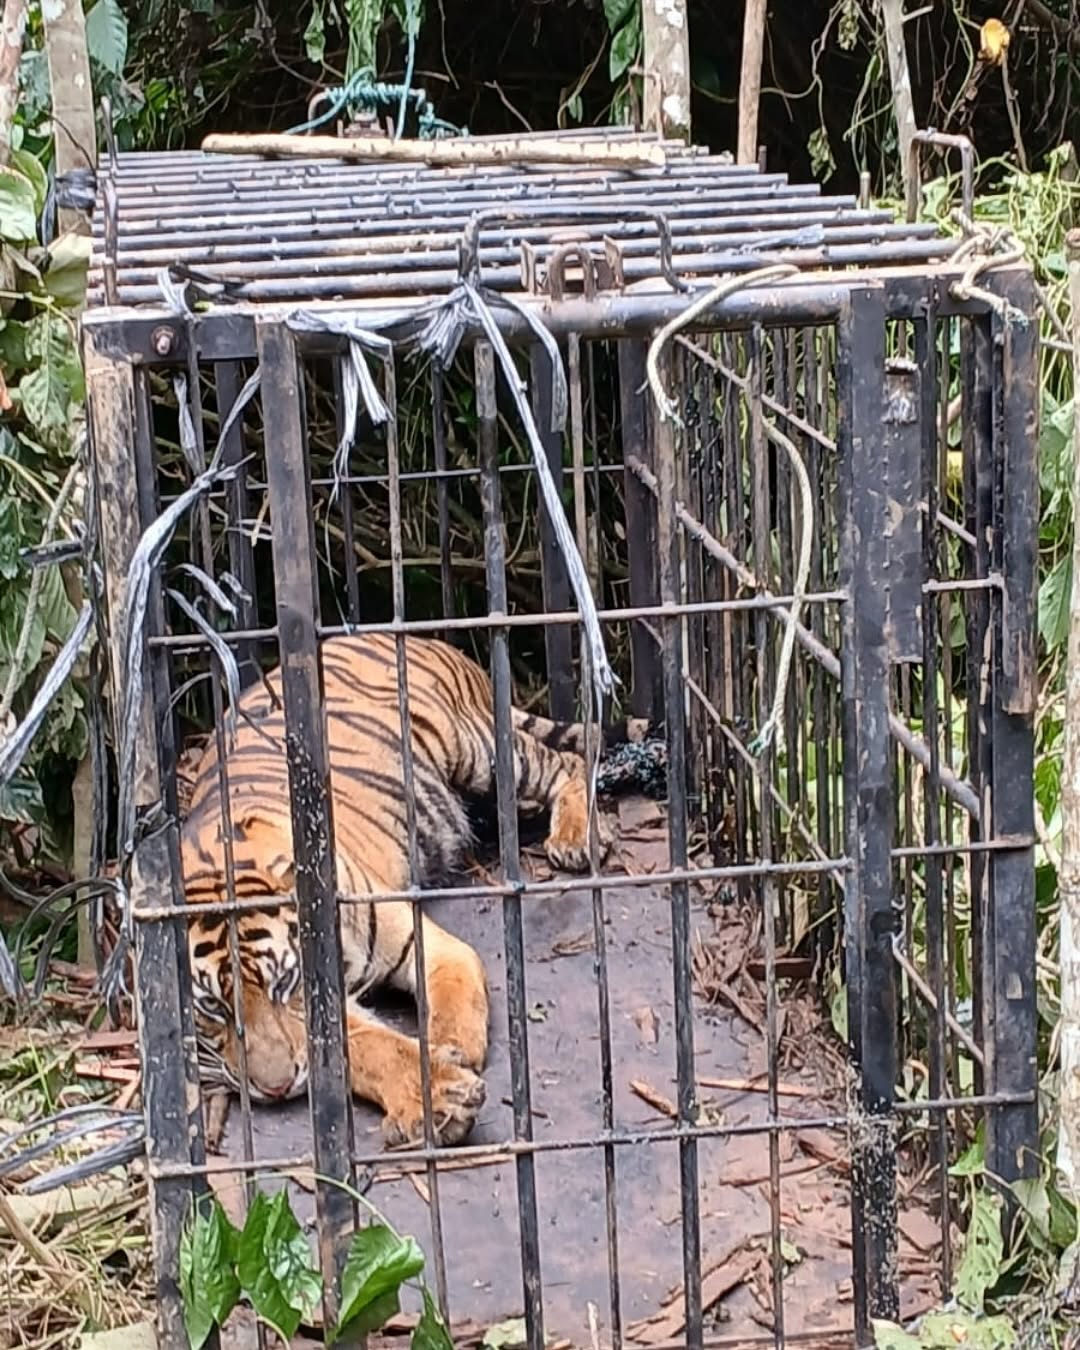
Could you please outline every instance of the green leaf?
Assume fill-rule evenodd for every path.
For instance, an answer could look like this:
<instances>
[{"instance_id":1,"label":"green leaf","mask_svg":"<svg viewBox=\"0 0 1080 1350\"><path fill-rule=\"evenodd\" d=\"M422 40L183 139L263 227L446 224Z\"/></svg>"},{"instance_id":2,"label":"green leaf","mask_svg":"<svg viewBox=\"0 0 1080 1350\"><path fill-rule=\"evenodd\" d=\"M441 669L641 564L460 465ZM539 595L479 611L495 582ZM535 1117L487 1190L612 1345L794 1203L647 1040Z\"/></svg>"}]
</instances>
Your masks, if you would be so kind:
<instances>
[{"instance_id":1,"label":"green leaf","mask_svg":"<svg viewBox=\"0 0 1080 1350\"><path fill-rule=\"evenodd\" d=\"M237 1271L241 1285L257 1314L274 1328L287 1343L298 1327L302 1316L309 1315L317 1305L322 1291L321 1277L312 1264L309 1246L289 1205L286 1190L281 1190L270 1200L260 1191L252 1203L238 1244Z\"/></svg>"},{"instance_id":2,"label":"green leaf","mask_svg":"<svg viewBox=\"0 0 1080 1350\"><path fill-rule=\"evenodd\" d=\"M962 1257L955 1274L953 1291L958 1301L971 1312L982 1313L987 1294L1001 1277L1004 1250L1001 1223L1002 1202L1000 1196L979 1188L973 1192L971 1213Z\"/></svg>"},{"instance_id":3,"label":"green leaf","mask_svg":"<svg viewBox=\"0 0 1080 1350\"><path fill-rule=\"evenodd\" d=\"M47 253L48 262L44 277L44 283L48 292L61 305L74 308L82 304L85 297L88 267L92 248L92 240L87 236L69 233L59 237L48 246Z\"/></svg>"},{"instance_id":4,"label":"green leaf","mask_svg":"<svg viewBox=\"0 0 1080 1350\"><path fill-rule=\"evenodd\" d=\"M37 432L45 432L66 427L70 402L82 399L83 379L69 324L57 316L45 314L33 319L26 327L26 360L38 367L20 381L18 388L25 415Z\"/></svg>"},{"instance_id":5,"label":"green leaf","mask_svg":"<svg viewBox=\"0 0 1080 1350\"><path fill-rule=\"evenodd\" d=\"M45 815L41 786L35 778L19 776L11 780L0 789L0 819L12 823L39 825L43 823Z\"/></svg>"},{"instance_id":6,"label":"green leaf","mask_svg":"<svg viewBox=\"0 0 1080 1350\"><path fill-rule=\"evenodd\" d=\"M973 1142L949 1169L949 1175L956 1177L981 1175L985 1169L985 1151L981 1127Z\"/></svg>"},{"instance_id":7,"label":"green leaf","mask_svg":"<svg viewBox=\"0 0 1080 1350\"><path fill-rule=\"evenodd\" d=\"M36 156L24 150L13 150L9 161L10 165L24 176L31 184L34 191L35 208L35 216L39 216L44 207L48 192L48 178L44 168Z\"/></svg>"},{"instance_id":8,"label":"green leaf","mask_svg":"<svg viewBox=\"0 0 1080 1350\"><path fill-rule=\"evenodd\" d=\"M0 239L13 243L27 243L36 239L37 225L37 212L35 208L35 193L33 184L26 176L13 167L0 168Z\"/></svg>"},{"instance_id":9,"label":"green leaf","mask_svg":"<svg viewBox=\"0 0 1080 1350\"><path fill-rule=\"evenodd\" d=\"M641 24L640 13L635 9L628 20L613 36L609 58L609 76L612 81L617 80L633 63L637 55L641 37Z\"/></svg>"},{"instance_id":10,"label":"green leaf","mask_svg":"<svg viewBox=\"0 0 1080 1350\"><path fill-rule=\"evenodd\" d=\"M875 1344L879 1350L924 1350L920 1338L905 1331L895 1323L878 1319L872 1319L871 1324L874 1335Z\"/></svg>"},{"instance_id":11,"label":"green leaf","mask_svg":"<svg viewBox=\"0 0 1080 1350\"><path fill-rule=\"evenodd\" d=\"M633 12L640 13L638 0L604 0L603 7L609 30L614 35Z\"/></svg>"},{"instance_id":12,"label":"green leaf","mask_svg":"<svg viewBox=\"0 0 1080 1350\"><path fill-rule=\"evenodd\" d=\"M341 1312L331 1339L336 1339L347 1329L358 1334L377 1329L398 1310L398 1292L404 1282L420 1273L424 1265L424 1254L412 1237L400 1237L384 1224L373 1224L359 1230L354 1234L342 1276Z\"/></svg>"},{"instance_id":13,"label":"green leaf","mask_svg":"<svg viewBox=\"0 0 1080 1350\"><path fill-rule=\"evenodd\" d=\"M321 4L316 0L312 9L312 13L304 32L303 39L308 59L319 66L323 63L325 54L325 32L323 12Z\"/></svg>"},{"instance_id":14,"label":"green leaf","mask_svg":"<svg viewBox=\"0 0 1080 1350\"><path fill-rule=\"evenodd\" d=\"M453 1343L443 1319L428 1289L422 1288L423 1308L419 1321L413 1331L410 1343L410 1350L453 1350Z\"/></svg>"},{"instance_id":15,"label":"green leaf","mask_svg":"<svg viewBox=\"0 0 1080 1350\"><path fill-rule=\"evenodd\" d=\"M494 1325L485 1332L482 1344L488 1350L508 1350L512 1347L525 1346L527 1339L527 1332L524 1318L512 1318Z\"/></svg>"},{"instance_id":16,"label":"green leaf","mask_svg":"<svg viewBox=\"0 0 1080 1350\"><path fill-rule=\"evenodd\" d=\"M128 43L128 25L126 17L117 0L98 0L86 17L86 36L88 53L92 61L117 78L122 75L127 55Z\"/></svg>"},{"instance_id":17,"label":"green leaf","mask_svg":"<svg viewBox=\"0 0 1080 1350\"><path fill-rule=\"evenodd\" d=\"M1072 584L1072 556L1070 550L1061 557L1040 585L1038 597L1038 626L1040 635L1047 647L1056 648L1065 642L1068 634Z\"/></svg>"},{"instance_id":18,"label":"green leaf","mask_svg":"<svg viewBox=\"0 0 1080 1350\"><path fill-rule=\"evenodd\" d=\"M192 1350L200 1350L215 1325L222 1325L240 1298L240 1284L234 1271L240 1234L229 1221L219 1203L215 1201L208 1212L196 1211L193 1222L187 1226L182 1237L180 1255L180 1279L186 1329Z\"/></svg>"}]
</instances>

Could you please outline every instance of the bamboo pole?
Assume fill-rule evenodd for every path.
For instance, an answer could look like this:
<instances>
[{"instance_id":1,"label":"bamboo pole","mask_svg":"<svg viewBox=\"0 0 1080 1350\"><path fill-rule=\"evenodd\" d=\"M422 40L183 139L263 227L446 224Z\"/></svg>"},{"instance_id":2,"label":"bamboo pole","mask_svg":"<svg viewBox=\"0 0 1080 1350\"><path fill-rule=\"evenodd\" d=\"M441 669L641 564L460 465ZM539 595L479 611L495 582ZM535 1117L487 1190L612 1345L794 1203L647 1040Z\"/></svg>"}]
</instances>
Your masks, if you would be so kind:
<instances>
[{"instance_id":1,"label":"bamboo pole","mask_svg":"<svg viewBox=\"0 0 1080 1350\"><path fill-rule=\"evenodd\" d=\"M644 82L643 100L645 128L660 135L690 141L691 91L687 0L642 0L642 19Z\"/></svg>"},{"instance_id":2,"label":"bamboo pole","mask_svg":"<svg viewBox=\"0 0 1080 1350\"><path fill-rule=\"evenodd\" d=\"M1062 837L1059 881L1061 998L1060 1027L1060 1122L1057 1162L1068 1196L1080 1203L1080 523L1080 420L1079 415L1075 416L1073 433L1074 455L1072 498L1074 527L1072 585L1066 671L1064 745L1061 780ZM1072 318L1074 401L1080 393L1080 230L1072 230L1066 239Z\"/></svg>"},{"instance_id":3,"label":"bamboo pole","mask_svg":"<svg viewBox=\"0 0 1080 1350\"><path fill-rule=\"evenodd\" d=\"M758 157L758 127L767 5L767 0L746 0L743 33L742 57L738 101L737 163L742 164L754 164Z\"/></svg>"},{"instance_id":4,"label":"bamboo pole","mask_svg":"<svg viewBox=\"0 0 1080 1350\"><path fill-rule=\"evenodd\" d=\"M879 0L885 31L885 42L889 68L894 112L897 128L904 199L908 200L910 178L912 173L911 150L916 125L911 83L904 31L904 0Z\"/></svg>"},{"instance_id":5,"label":"bamboo pole","mask_svg":"<svg viewBox=\"0 0 1080 1350\"><path fill-rule=\"evenodd\" d=\"M207 136L201 146L204 153L249 154L278 157L327 158L355 161L379 161L423 163L438 166L471 166L510 163L556 163L609 164L625 167L664 167L668 159L661 145L634 142L509 138L498 140L445 139L428 141L363 137L281 134L217 134Z\"/></svg>"}]
</instances>

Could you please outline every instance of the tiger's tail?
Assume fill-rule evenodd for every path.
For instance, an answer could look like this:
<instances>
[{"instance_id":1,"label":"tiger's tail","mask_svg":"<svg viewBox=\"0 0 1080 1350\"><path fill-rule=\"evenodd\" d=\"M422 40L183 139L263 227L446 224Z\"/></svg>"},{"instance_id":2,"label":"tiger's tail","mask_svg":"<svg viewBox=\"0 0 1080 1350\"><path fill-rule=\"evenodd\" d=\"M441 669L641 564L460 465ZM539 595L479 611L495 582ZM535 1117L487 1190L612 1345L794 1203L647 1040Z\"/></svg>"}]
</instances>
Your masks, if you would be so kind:
<instances>
[{"instance_id":1,"label":"tiger's tail","mask_svg":"<svg viewBox=\"0 0 1080 1350\"><path fill-rule=\"evenodd\" d=\"M586 729L583 723L560 723L513 708L512 713L512 724L515 729L531 736L553 750L569 752L584 756L586 752ZM627 718L607 723L602 728L601 754L626 743L640 743L649 738L653 726L647 718Z\"/></svg>"}]
</instances>

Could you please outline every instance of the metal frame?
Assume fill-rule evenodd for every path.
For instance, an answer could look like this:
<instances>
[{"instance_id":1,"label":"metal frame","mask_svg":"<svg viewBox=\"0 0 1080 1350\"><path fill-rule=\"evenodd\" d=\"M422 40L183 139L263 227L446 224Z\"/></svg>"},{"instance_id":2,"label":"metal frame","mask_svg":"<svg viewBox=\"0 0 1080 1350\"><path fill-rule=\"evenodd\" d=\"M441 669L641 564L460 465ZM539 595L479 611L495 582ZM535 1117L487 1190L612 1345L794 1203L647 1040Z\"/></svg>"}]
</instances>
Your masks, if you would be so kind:
<instances>
[{"instance_id":1,"label":"metal frame","mask_svg":"<svg viewBox=\"0 0 1080 1350\"><path fill-rule=\"evenodd\" d=\"M889 270L889 245L879 246L874 273L814 276L728 298L666 355L666 383L714 409L696 428L661 422L641 396L647 336L686 307L686 296L667 290L526 301L571 349L577 428L590 346L616 339L621 452L594 473L625 488L629 604L598 606L602 621L631 626L633 712L663 717L669 746L670 867L649 877L527 881L520 870L510 745L510 634L524 623L543 626L555 716L573 711L576 690L568 590L546 530L541 613L511 613L502 496L520 466L499 463L495 363L486 341L473 349L489 617L454 617L447 493L462 471L448 469L442 375L433 384L434 469L418 474L438 491L441 618L407 618L396 420L387 443L393 617L362 626L394 632L487 630L495 698L501 883L426 890L425 898L501 900L508 993L514 1137L499 1146L516 1164L524 1307L530 1350L544 1346L544 1294L535 1158L562 1150L596 1149L603 1160L612 1346L626 1343L619 1282L618 1150L640 1143L678 1146L687 1346L720 1344L702 1321L699 1148L703 1141L763 1131L769 1138L775 1344L784 1345L779 1136L808 1122L785 1117L778 1092L778 951L794 929L795 882L816 898L823 941L842 922L853 1072L849 1113L811 1123L848 1126L852 1163L854 1335L865 1344L871 1318L898 1314L896 1146L901 1128L929 1115L943 1226L948 1229L949 1114L985 1111L989 1166L1005 1180L1031 1172L1036 1140L1032 772L1037 509L1035 453L1036 335L975 303L952 299L947 265ZM341 1181L388 1158L354 1146L348 1101L337 905L392 898L337 896L317 639L335 628L320 621L301 361L339 356L335 342L293 337L280 307L239 305L183 318L150 309L100 308L87 313L83 334L115 650L127 560L156 510L156 452L145 370L213 367L220 408L236 395L241 362L260 361L277 623L260 625L254 604L224 640L247 652L273 638L284 664L292 807L311 1067L314 1167ZM206 1161L196 1097L175 826L140 842L133 905L162 1345L182 1344L175 1248L185 1208L211 1172L272 1170L276 1160ZM597 966L603 1128L588 1134L538 1140L532 1135L523 910L536 896L591 889ZM690 939L691 887L708 880L732 885L762 907L769 1070L767 1119L744 1126L698 1121ZM677 1119L662 1131L620 1128L614 1110L603 901L613 885L664 885L670 894L677 1057ZM809 791L807 733L788 710L789 757L748 756L741 725L764 717L776 675L772 643L789 605L796 518L787 505L787 468L769 466L764 417L777 417L801 443L819 483L834 482L817 536L793 688L811 710L818 755L843 775L841 785L819 772ZM139 800L170 802L172 662L206 646L195 633L167 633L163 599L152 610ZM943 512L940 473L941 341L952 323L963 326L966 521ZM969 782L956 773L938 691L944 608L955 602L967 612ZM979 981L974 1032L961 1027L947 979L955 860L970 866ZM351 1201L333 1184L318 1187L319 1250L333 1316L333 1283L355 1215ZM439 1195L440 1162L483 1159L488 1146L433 1147L429 1103L425 1145L391 1157L426 1165L432 1200L438 1296L447 1306ZM897 1101L901 1015L928 1028L929 1099ZM689 826L704 820L715 846L725 791L735 796L735 856L701 867L690 862ZM915 863L924 869L927 970L920 973L904 946ZM985 274L986 288L1028 315L1035 311L1031 273L1014 268ZM235 514L260 487L251 467L214 501ZM921 667L924 741L905 724L912 669ZM676 189L740 175L697 156ZM952 1063L963 1049L981 1076L974 1093L957 1092ZM968 558L964 577L939 576L950 538ZM366 615L354 563L345 580L351 621ZM891 331L910 333L914 360L886 360ZM915 766L923 775L923 842L913 836ZM237 576L256 575L233 531L227 556ZM546 404L545 363L533 356L532 395L540 412ZM140 299L138 272L117 268L120 299ZM519 344L529 331L515 315L497 311L499 326ZM776 577L765 544L774 526L786 554ZM372 323L413 303L384 300L366 311ZM484 279L502 280L500 257L479 251ZM561 438L545 433L553 467L563 467ZM384 393L396 413L393 363L383 370ZM360 475L341 479L351 513ZM250 903L232 898L212 908L234 914ZM711 252L713 270L732 260Z\"/></svg>"}]
</instances>

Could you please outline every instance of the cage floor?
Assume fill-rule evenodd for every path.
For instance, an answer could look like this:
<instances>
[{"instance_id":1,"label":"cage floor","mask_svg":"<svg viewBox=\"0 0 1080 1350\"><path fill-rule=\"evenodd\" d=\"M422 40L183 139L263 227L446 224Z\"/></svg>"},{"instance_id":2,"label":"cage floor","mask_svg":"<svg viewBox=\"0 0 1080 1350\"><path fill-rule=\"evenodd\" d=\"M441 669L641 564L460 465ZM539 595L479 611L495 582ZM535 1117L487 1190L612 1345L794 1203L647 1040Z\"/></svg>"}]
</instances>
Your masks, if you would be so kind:
<instances>
[{"instance_id":1,"label":"cage floor","mask_svg":"<svg viewBox=\"0 0 1080 1350\"><path fill-rule=\"evenodd\" d=\"M832 1340L851 1327L851 1263L847 1132L809 1123L844 1113L843 1058L812 998L782 984L780 1017L781 1115L796 1126L779 1134L784 1324L786 1333ZM529 899L525 910L530 1072L536 1140L582 1140L602 1130L600 1048L590 892L574 892L555 898ZM638 1134L668 1127L676 1088L670 907L662 887L626 886L605 893L616 1129ZM764 983L754 976L752 922L740 909L703 894L694 898L695 1054L702 1118L738 1127L766 1118ZM768 1338L773 1327L768 1136L761 1132L700 1141L698 1150L704 1304L709 1333L747 1341ZM570 1148L535 1155L535 1169L546 1332L550 1342L590 1345L589 1304L594 1304L600 1345L611 1343L604 1157L602 1148ZM674 1141L619 1145L614 1151L619 1275L624 1338L643 1347L656 1347L683 1336L680 1159ZM479 1343L490 1328L522 1315L522 1290L515 1162L504 1154L480 1165L440 1170L438 1186L450 1311L459 1341ZM502 927L497 903L454 902L439 905L438 921L475 945L486 961L493 1003L487 1104L469 1143L495 1145L512 1136ZM902 1312L910 1317L936 1303L939 1231L910 1184L901 1221ZM399 1230L415 1235L428 1255L428 1280L434 1282L430 1192L423 1169L405 1172L389 1153L367 1195ZM621 801L618 851L608 866L640 876L668 865L663 810L644 798ZM253 1113L256 1158L310 1155L311 1136L305 1100ZM381 1147L377 1112L357 1102L354 1120L358 1152ZM303 1176L289 1182L300 1221L313 1221L313 1196ZM240 1115L235 1104L219 1147L227 1157L241 1157ZM234 1213L240 1197L236 1178L216 1178L220 1199ZM386 1015L407 1025L406 1010L393 1008ZM528 864L535 874L547 866L532 855ZM235 1346L249 1340L239 1327Z\"/></svg>"}]
</instances>

